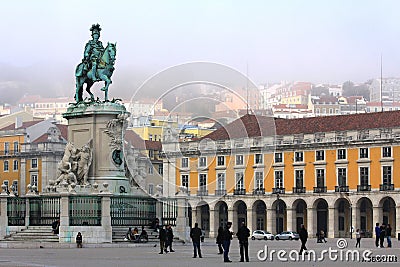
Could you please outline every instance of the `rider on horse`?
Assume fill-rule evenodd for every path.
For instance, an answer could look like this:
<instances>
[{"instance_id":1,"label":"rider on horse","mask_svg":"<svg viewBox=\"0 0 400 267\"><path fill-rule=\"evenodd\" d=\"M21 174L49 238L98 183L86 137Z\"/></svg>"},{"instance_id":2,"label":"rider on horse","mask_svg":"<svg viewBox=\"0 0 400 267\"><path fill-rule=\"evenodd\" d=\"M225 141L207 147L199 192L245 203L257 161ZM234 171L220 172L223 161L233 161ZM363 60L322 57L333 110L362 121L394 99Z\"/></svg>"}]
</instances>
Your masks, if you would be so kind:
<instances>
[{"instance_id":1,"label":"rider on horse","mask_svg":"<svg viewBox=\"0 0 400 267\"><path fill-rule=\"evenodd\" d=\"M87 72L91 67L91 73L93 82L98 81L97 72L97 66L104 51L104 48L101 41L99 41L100 33L101 29L99 24L93 24L90 30L92 33L92 40L89 40L85 46L84 53L84 57L82 61L84 64L84 71Z\"/></svg>"}]
</instances>

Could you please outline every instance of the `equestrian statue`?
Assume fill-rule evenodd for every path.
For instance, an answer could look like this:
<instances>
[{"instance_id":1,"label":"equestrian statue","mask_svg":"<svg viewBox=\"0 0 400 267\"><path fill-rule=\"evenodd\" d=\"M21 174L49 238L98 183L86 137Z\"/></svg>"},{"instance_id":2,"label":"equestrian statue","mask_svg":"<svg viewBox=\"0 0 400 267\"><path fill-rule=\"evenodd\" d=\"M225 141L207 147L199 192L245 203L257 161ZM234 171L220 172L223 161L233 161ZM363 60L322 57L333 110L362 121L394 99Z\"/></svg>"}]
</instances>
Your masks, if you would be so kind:
<instances>
[{"instance_id":1,"label":"equestrian statue","mask_svg":"<svg viewBox=\"0 0 400 267\"><path fill-rule=\"evenodd\" d=\"M91 102L95 101L94 95L91 93L90 89L95 82L104 81L106 85L100 89L105 92L104 102L108 102L108 90L109 86L112 82L111 77L113 73L116 54L116 43L108 43L104 49L102 42L99 40L101 28L99 24L93 24L90 30L92 33L92 40L89 40L85 46L84 52L84 56L81 63L76 68L75 77L76 75L76 88L75 99L77 103L83 102L83 86L86 82L86 91L89 93Z\"/></svg>"}]
</instances>

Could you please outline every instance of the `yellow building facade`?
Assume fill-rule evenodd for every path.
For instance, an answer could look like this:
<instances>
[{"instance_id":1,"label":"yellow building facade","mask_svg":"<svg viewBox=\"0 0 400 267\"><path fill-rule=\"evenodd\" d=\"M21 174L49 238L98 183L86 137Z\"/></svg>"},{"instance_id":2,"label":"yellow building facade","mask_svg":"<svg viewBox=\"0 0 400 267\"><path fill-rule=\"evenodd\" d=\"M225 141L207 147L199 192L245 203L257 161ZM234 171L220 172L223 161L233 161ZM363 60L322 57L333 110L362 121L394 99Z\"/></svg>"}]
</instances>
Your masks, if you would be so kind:
<instances>
[{"instance_id":1,"label":"yellow building facade","mask_svg":"<svg viewBox=\"0 0 400 267\"><path fill-rule=\"evenodd\" d=\"M197 222L211 237L215 236L217 229L228 221L233 221L234 231L243 220L251 230L262 229L276 234L285 231L298 231L301 224L305 225L311 237L322 230L330 237L348 237L358 229L367 237L372 235L375 223L391 224L393 236L400 231L400 220L396 216L400 211L400 172L400 127L399 112L389 112L318 118L310 118L290 120L276 119L273 134L261 134L264 125L270 125L270 118L247 115L207 136L200 142L192 142L188 144L179 144L179 153L165 153L168 160L164 167L174 169L164 175L166 191L176 193L187 187L192 223ZM237 137L241 127L244 129L242 136ZM168 183L174 183L174 188L168 188ZM259 127L258 135L254 128Z\"/></svg>"}]
</instances>

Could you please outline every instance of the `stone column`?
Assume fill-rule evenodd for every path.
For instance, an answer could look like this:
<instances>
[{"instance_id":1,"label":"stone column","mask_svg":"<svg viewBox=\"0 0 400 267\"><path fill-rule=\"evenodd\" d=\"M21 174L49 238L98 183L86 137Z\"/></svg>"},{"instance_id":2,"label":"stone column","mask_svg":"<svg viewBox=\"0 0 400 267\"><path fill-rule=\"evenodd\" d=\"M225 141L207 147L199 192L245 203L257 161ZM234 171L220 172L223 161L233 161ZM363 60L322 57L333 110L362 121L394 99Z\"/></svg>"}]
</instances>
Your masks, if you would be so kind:
<instances>
[{"instance_id":1,"label":"stone column","mask_svg":"<svg viewBox=\"0 0 400 267\"><path fill-rule=\"evenodd\" d=\"M215 234L217 231L215 229L215 210L211 210L210 208L209 213L210 213L209 220L209 225L210 229L209 230L209 238L214 238L216 237Z\"/></svg>"},{"instance_id":2,"label":"stone column","mask_svg":"<svg viewBox=\"0 0 400 267\"><path fill-rule=\"evenodd\" d=\"M287 212L287 230L290 231L294 231L297 229L293 229L293 209L290 208L286 210Z\"/></svg>"},{"instance_id":3,"label":"stone column","mask_svg":"<svg viewBox=\"0 0 400 267\"><path fill-rule=\"evenodd\" d=\"M103 236L103 243L112 243L112 235L111 214L111 197L113 194L109 192L103 192L99 194L102 196L102 201L101 203L102 207L102 212L101 225L104 231Z\"/></svg>"},{"instance_id":4,"label":"stone column","mask_svg":"<svg viewBox=\"0 0 400 267\"><path fill-rule=\"evenodd\" d=\"M396 206L396 223L395 227L396 227L393 232L396 234L395 238L397 238L399 233L400 233L400 206Z\"/></svg>"},{"instance_id":5,"label":"stone column","mask_svg":"<svg viewBox=\"0 0 400 267\"><path fill-rule=\"evenodd\" d=\"M354 231L353 232L353 237L355 237L354 235L356 230L360 227L359 224L359 210L357 206L355 205L354 204L351 208L351 219L352 225L350 225L350 227L353 226Z\"/></svg>"},{"instance_id":6,"label":"stone column","mask_svg":"<svg viewBox=\"0 0 400 267\"><path fill-rule=\"evenodd\" d=\"M273 209L269 208L267 208L266 211L266 231L273 233Z\"/></svg>"},{"instance_id":7,"label":"stone column","mask_svg":"<svg viewBox=\"0 0 400 267\"><path fill-rule=\"evenodd\" d=\"M228 207L228 222L232 222L234 224L233 220L234 222L234 211L233 209L229 209Z\"/></svg>"},{"instance_id":8,"label":"stone column","mask_svg":"<svg viewBox=\"0 0 400 267\"><path fill-rule=\"evenodd\" d=\"M314 208L307 208L307 226L306 228L310 237L313 237L315 234L316 233L314 228L315 228L314 224L314 220L315 210Z\"/></svg>"},{"instance_id":9,"label":"stone column","mask_svg":"<svg viewBox=\"0 0 400 267\"><path fill-rule=\"evenodd\" d=\"M69 241L67 237L68 230L69 226L69 193L63 192L61 193L60 194L61 198L60 199L60 217L59 236L59 242L62 243Z\"/></svg>"},{"instance_id":10,"label":"stone column","mask_svg":"<svg viewBox=\"0 0 400 267\"><path fill-rule=\"evenodd\" d=\"M247 223L246 221L247 226L250 230L250 233L252 233L252 229L254 228L253 223L253 219L254 213L252 209L249 210L248 208L246 215L247 217Z\"/></svg>"},{"instance_id":11,"label":"stone column","mask_svg":"<svg viewBox=\"0 0 400 267\"><path fill-rule=\"evenodd\" d=\"M1 193L3 194L0 194L0 240L4 239L4 238L7 233L8 224L7 207L7 202L8 196L5 192L5 194Z\"/></svg>"},{"instance_id":12,"label":"stone column","mask_svg":"<svg viewBox=\"0 0 400 267\"><path fill-rule=\"evenodd\" d=\"M373 230L377 222L378 223L380 224L378 225L382 225L382 208L378 206L374 206L373 209L373 217L372 228Z\"/></svg>"},{"instance_id":13,"label":"stone column","mask_svg":"<svg viewBox=\"0 0 400 267\"><path fill-rule=\"evenodd\" d=\"M335 234L335 208L333 207L329 207L328 210L328 238L334 238Z\"/></svg>"},{"instance_id":14,"label":"stone column","mask_svg":"<svg viewBox=\"0 0 400 267\"><path fill-rule=\"evenodd\" d=\"M189 241L190 236L187 236L188 218L187 214L188 206L187 201L185 197L178 197L177 200L177 214L175 231L176 235L177 236L181 239L187 241Z\"/></svg>"},{"instance_id":15,"label":"stone column","mask_svg":"<svg viewBox=\"0 0 400 267\"><path fill-rule=\"evenodd\" d=\"M192 208L192 224L194 224L190 227L194 227L195 222L196 223L199 223L197 220L197 207L193 207L195 208ZM200 223L199 225L200 228Z\"/></svg>"}]
</instances>

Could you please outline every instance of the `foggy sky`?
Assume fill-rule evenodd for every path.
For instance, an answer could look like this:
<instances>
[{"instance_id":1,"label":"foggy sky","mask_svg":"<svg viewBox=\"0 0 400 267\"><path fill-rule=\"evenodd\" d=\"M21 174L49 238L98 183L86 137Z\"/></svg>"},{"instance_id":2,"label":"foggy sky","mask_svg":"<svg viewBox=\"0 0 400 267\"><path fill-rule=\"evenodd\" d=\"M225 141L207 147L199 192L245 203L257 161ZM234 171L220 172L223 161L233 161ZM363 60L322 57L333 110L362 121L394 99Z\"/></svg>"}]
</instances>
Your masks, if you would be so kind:
<instances>
[{"instance_id":1,"label":"foggy sky","mask_svg":"<svg viewBox=\"0 0 400 267\"><path fill-rule=\"evenodd\" d=\"M72 96L74 92L74 70L82 58L84 45L91 38L89 29L94 22L102 26L101 39L105 45L108 41L117 43L117 60L110 95L128 97L146 78L170 66L193 61L210 61L226 65L245 73L248 65L248 76L257 83L276 82L283 80L340 83L348 80L362 82L380 75L380 56L383 55L383 76L400 76L400 29L398 16L400 1L389 1L344 0L332 1L311 0L305 1L154 1L40 1L15 1L1 1L0 6L1 55L0 60L0 102L13 100L23 92L55 96ZM14 88L10 96L10 88Z\"/></svg>"}]
</instances>

